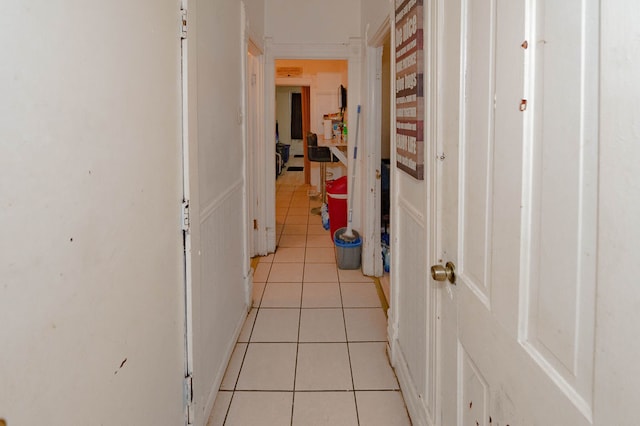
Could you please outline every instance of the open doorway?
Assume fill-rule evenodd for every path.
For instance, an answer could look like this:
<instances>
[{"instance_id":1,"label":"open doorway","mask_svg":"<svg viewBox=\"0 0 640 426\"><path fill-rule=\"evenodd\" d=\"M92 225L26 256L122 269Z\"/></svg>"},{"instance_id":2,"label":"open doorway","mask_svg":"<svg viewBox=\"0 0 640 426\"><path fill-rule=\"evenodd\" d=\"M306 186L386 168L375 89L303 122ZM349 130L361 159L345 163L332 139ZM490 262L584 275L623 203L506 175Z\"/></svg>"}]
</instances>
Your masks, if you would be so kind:
<instances>
[{"instance_id":1,"label":"open doorway","mask_svg":"<svg viewBox=\"0 0 640 426\"><path fill-rule=\"evenodd\" d=\"M306 134L310 132L323 135L323 117L327 114L336 114L340 109L340 86L348 86L348 60L281 59L275 61L275 118L276 138L280 150L284 150L287 161L282 169L284 171L302 172L304 176L304 183L310 186L311 191L320 191L320 169L317 164L309 162L306 153ZM346 165L337 163L327 168L330 178L335 179L346 174ZM300 125L302 132L296 135L296 116L300 113ZM276 179L281 175L276 171ZM299 113L296 105L299 100ZM277 160L280 154L276 153Z\"/></svg>"},{"instance_id":2,"label":"open doorway","mask_svg":"<svg viewBox=\"0 0 640 426\"><path fill-rule=\"evenodd\" d=\"M380 178L380 242L383 274L380 280L387 300L390 300L390 276L391 240L391 211L390 207L391 193L391 141L391 35L387 32L383 41L382 49L380 81L381 89L381 109L380 132Z\"/></svg>"},{"instance_id":3,"label":"open doorway","mask_svg":"<svg viewBox=\"0 0 640 426\"><path fill-rule=\"evenodd\" d=\"M309 92L309 86L288 86L278 85L276 89L276 129L275 133L276 145L276 179L280 178L283 172L299 172L305 176L305 183L310 183L308 178L309 172L308 167L305 163L304 134L308 131L309 113L309 97L304 94Z\"/></svg>"},{"instance_id":4,"label":"open doorway","mask_svg":"<svg viewBox=\"0 0 640 426\"><path fill-rule=\"evenodd\" d=\"M265 134L275 136L276 108L276 86L310 86L309 132L322 133L324 108L317 107L326 100L335 102L335 110L339 108L339 88L341 84L349 90L349 98L358 99L360 92L357 82L360 74L360 58L356 41L352 43L327 46L311 46L304 44L287 44L267 43L265 62ZM268 252L274 252L276 248L279 228L276 224L276 182L273 164L275 153L274 148L274 156L264 156L265 165L264 182L267 187L265 202L268 244ZM340 64L339 78L330 85L327 83L332 79L328 75L337 73L332 70L320 70L316 67L330 64ZM307 168L310 172L309 185L316 188L319 182L319 166L312 164ZM356 103L348 104L345 114L356 118ZM348 173L346 169L332 171L336 177ZM289 68L291 72L284 73L282 68ZM354 222L360 223L360 218L356 216Z\"/></svg>"},{"instance_id":5,"label":"open doorway","mask_svg":"<svg viewBox=\"0 0 640 426\"><path fill-rule=\"evenodd\" d=\"M390 257L392 236L391 235L391 203L393 186L391 173L393 160L391 121L392 109L392 96L391 24L388 18L376 32L367 37L366 62L366 91L365 106L371 119L367 120L363 129L365 134L364 143L364 184L368 191L364 194L363 231L367 237L363 243L362 263L363 271L366 275L379 277L387 300L390 301Z\"/></svg>"}]
</instances>

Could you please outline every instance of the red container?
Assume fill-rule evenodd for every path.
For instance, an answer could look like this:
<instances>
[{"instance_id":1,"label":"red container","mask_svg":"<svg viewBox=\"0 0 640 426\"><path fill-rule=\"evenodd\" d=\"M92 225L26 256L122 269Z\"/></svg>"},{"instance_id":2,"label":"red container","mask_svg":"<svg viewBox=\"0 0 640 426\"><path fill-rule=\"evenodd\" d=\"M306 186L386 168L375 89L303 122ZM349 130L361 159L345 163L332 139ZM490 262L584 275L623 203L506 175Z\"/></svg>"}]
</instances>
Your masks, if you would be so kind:
<instances>
[{"instance_id":1,"label":"red container","mask_svg":"<svg viewBox=\"0 0 640 426\"><path fill-rule=\"evenodd\" d=\"M333 241L335 231L347 226L347 214L348 210L347 203L347 190L348 186L347 181L347 175L334 180L326 181L326 189L331 237Z\"/></svg>"}]
</instances>

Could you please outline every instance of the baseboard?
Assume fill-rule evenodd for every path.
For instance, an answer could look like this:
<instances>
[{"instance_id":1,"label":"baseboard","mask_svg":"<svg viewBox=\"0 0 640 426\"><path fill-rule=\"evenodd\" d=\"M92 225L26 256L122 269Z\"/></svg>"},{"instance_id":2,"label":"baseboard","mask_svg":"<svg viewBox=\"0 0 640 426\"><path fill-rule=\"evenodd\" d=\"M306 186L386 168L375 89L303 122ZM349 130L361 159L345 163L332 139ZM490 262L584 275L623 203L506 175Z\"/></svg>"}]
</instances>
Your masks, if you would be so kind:
<instances>
[{"instance_id":1,"label":"baseboard","mask_svg":"<svg viewBox=\"0 0 640 426\"><path fill-rule=\"evenodd\" d=\"M391 359L395 361L393 366L395 370L411 420L414 426L435 426L429 419L426 408L423 403L415 387L409 371L407 363L396 341L392 346L392 355Z\"/></svg>"},{"instance_id":2,"label":"baseboard","mask_svg":"<svg viewBox=\"0 0 640 426\"><path fill-rule=\"evenodd\" d=\"M247 305L241 314L239 319L232 339L225 352L225 360L218 372L214 385L210 391L205 408L204 413L205 413L203 426L206 423L210 416L228 365L230 361L232 354L250 309L250 305Z\"/></svg>"},{"instance_id":3,"label":"baseboard","mask_svg":"<svg viewBox=\"0 0 640 426\"><path fill-rule=\"evenodd\" d=\"M388 272L384 272L384 274L382 277L378 277L385 297L388 302L390 301L390 276Z\"/></svg>"}]
</instances>

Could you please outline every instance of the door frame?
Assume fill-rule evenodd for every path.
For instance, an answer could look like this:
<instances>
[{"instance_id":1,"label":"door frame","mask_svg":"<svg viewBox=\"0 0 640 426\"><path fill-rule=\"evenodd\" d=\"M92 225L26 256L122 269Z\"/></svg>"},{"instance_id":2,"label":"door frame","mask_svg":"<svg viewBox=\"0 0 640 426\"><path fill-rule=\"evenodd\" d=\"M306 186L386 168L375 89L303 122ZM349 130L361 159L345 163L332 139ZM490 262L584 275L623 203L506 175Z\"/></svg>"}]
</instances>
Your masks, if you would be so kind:
<instances>
[{"instance_id":1,"label":"door frame","mask_svg":"<svg viewBox=\"0 0 640 426\"><path fill-rule=\"evenodd\" d=\"M245 191L246 205L246 222L248 238L247 245L249 258L254 256L267 254L267 237L265 215L265 204L263 200L266 192L261 177L264 173L262 169L266 164L261 160L266 154L266 143L264 128L261 124L264 113L264 58L263 51L249 35L245 33L246 54L244 59L245 63L245 80L244 109L246 117L244 126L246 187ZM249 75L251 67L249 55L253 56L256 69L255 74Z\"/></svg>"},{"instance_id":2,"label":"door frame","mask_svg":"<svg viewBox=\"0 0 640 426\"><path fill-rule=\"evenodd\" d=\"M275 116L276 87L275 64L276 59L311 59L348 60L348 78L349 96L348 111L349 117L356 117L357 111L357 101L360 97L361 54L360 37L349 38L349 43L334 43L330 44L312 43L290 43L282 44L274 43L272 37L266 37L265 41L264 80L264 119L263 126L265 138L269 135L275 135ZM266 148L269 140L265 140L265 150L262 154L262 167L256 171L261 177L265 194L263 215L260 219L266 224L266 250L264 254L275 252L277 242L275 208L275 170L273 166L274 160L270 150ZM350 140L349 152L353 153L353 146ZM350 177L352 164L347 172ZM302 86L310 84L299 84ZM353 219L359 222L358 218Z\"/></svg>"},{"instance_id":3,"label":"door frame","mask_svg":"<svg viewBox=\"0 0 640 426\"><path fill-rule=\"evenodd\" d=\"M310 162L307 155L307 144L306 135L310 130L310 125L305 122L305 108L306 110L306 114L309 115L310 107L310 95L306 100L306 107L305 104L305 98L302 93L305 88L309 89L310 93L313 85L313 79L305 77L301 78L284 78L280 77L275 80L276 92L278 87L300 87L302 99L303 140L302 144L304 157L304 176L305 184L310 184ZM289 98L289 102L291 102L291 95ZM275 106L277 109L277 101ZM293 91L289 94L292 95Z\"/></svg>"},{"instance_id":4,"label":"door frame","mask_svg":"<svg viewBox=\"0 0 640 426\"><path fill-rule=\"evenodd\" d=\"M381 253L381 204L381 148L382 92L382 55L384 40L391 32L391 16L389 15L375 32L371 36L365 35L367 41L366 54L366 76L365 107L369 114L370 119L365 121L364 138L365 150L364 167L365 171L363 175L365 182L363 217L363 235L368 236L363 240L362 251L362 272L366 275L379 277L383 275L383 265Z\"/></svg>"}]
</instances>

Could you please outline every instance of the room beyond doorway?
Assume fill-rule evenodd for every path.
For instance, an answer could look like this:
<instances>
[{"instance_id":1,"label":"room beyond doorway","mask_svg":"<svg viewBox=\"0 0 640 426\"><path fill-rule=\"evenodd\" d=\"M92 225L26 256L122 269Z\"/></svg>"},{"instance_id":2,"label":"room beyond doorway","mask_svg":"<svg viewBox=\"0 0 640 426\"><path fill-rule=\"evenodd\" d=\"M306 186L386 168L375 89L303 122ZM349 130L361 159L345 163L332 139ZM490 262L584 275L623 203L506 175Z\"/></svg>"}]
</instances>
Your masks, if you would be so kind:
<instances>
[{"instance_id":1,"label":"room beyond doorway","mask_svg":"<svg viewBox=\"0 0 640 426\"><path fill-rule=\"evenodd\" d=\"M323 130L323 115L339 113L341 108L340 86L347 87L348 75L348 60L280 59L275 61L276 104L277 142L288 146L289 159L302 156L304 160L303 168L305 183L310 184L319 190L319 167L315 164L311 164L306 157L306 146L305 135L310 132L322 134ZM301 96L302 138L294 137L296 124L292 119L296 113L292 108L299 93ZM346 174L346 168L338 165L329 169L334 178ZM346 108L342 108L344 113L346 119Z\"/></svg>"}]
</instances>

